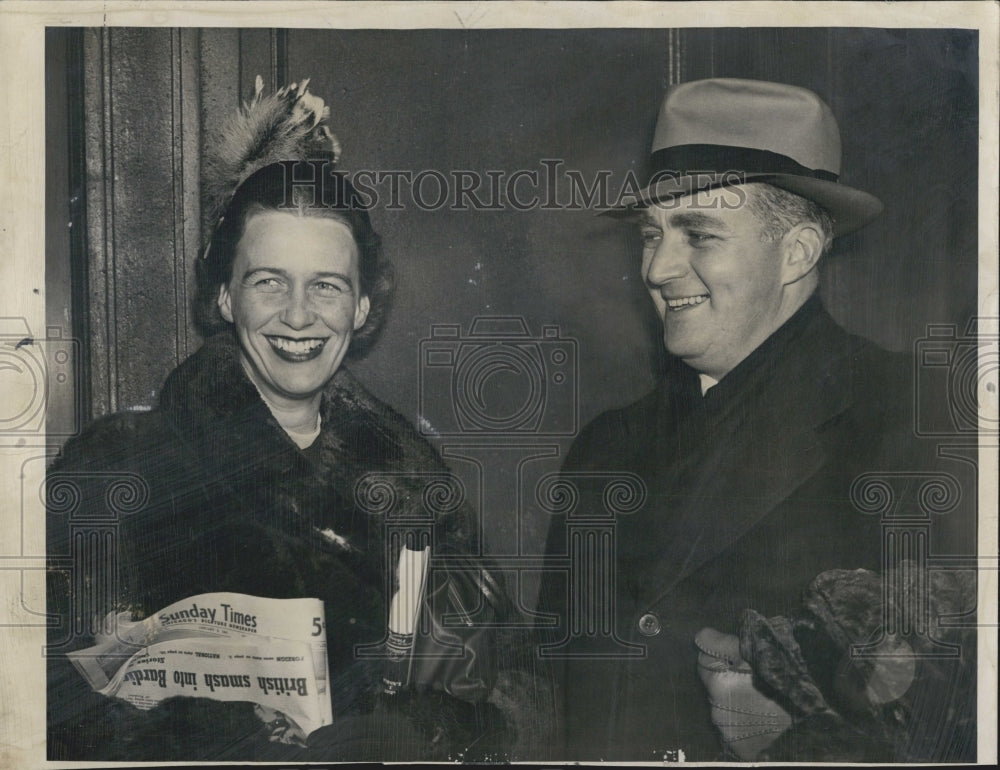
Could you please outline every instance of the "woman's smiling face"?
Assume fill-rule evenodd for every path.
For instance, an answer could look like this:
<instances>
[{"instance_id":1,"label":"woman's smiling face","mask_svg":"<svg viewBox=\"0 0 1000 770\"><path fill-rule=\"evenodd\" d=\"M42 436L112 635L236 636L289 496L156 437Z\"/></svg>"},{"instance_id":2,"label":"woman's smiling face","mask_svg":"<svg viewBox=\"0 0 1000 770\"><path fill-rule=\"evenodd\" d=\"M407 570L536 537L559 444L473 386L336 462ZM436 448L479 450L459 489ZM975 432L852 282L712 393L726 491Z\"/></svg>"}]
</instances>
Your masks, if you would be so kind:
<instances>
[{"instance_id":1,"label":"woman's smiling face","mask_svg":"<svg viewBox=\"0 0 1000 770\"><path fill-rule=\"evenodd\" d=\"M302 216L296 213L267 210L251 215L237 244L230 282L220 288L218 304L223 318L236 326L244 367L262 394L277 405L317 398L338 368L350 344L352 334L364 324L369 310L369 298L361 295L358 270L359 250L347 225L334 219Z\"/></svg>"}]
</instances>

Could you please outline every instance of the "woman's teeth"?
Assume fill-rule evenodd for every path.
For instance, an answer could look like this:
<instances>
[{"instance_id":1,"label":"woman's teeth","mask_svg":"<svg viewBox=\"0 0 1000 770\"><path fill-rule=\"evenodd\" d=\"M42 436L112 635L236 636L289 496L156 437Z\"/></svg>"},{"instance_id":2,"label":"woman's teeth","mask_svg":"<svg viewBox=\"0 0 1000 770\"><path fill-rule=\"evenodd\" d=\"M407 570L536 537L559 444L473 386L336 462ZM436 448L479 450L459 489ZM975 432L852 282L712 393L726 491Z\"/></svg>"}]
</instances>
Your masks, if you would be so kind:
<instances>
[{"instance_id":1,"label":"woman's teeth","mask_svg":"<svg viewBox=\"0 0 1000 770\"><path fill-rule=\"evenodd\" d=\"M268 340L272 346L282 351L296 355L307 354L314 351L323 345L326 340L320 339L314 339L294 340L286 338L274 337L269 337Z\"/></svg>"}]
</instances>

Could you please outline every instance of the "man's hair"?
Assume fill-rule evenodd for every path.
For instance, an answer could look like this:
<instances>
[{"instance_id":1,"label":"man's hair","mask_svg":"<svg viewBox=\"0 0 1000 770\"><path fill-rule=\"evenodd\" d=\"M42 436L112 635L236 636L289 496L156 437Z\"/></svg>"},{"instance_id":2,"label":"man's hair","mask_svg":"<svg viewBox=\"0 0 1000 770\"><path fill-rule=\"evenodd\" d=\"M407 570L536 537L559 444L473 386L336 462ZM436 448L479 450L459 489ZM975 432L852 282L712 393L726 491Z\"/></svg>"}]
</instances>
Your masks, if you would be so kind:
<instances>
[{"instance_id":1,"label":"man's hair","mask_svg":"<svg viewBox=\"0 0 1000 770\"><path fill-rule=\"evenodd\" d=\"M766 183L752 183L747 185L747 206L760 222L762 226L762 234L767 240L776 241L783 237L792 227L804 222L814 222L821 230L824 238L822 254L826 254L830 250L833 239L833 218L825 209L814 202L803 197Z\"/></svg>"}]
</instances>

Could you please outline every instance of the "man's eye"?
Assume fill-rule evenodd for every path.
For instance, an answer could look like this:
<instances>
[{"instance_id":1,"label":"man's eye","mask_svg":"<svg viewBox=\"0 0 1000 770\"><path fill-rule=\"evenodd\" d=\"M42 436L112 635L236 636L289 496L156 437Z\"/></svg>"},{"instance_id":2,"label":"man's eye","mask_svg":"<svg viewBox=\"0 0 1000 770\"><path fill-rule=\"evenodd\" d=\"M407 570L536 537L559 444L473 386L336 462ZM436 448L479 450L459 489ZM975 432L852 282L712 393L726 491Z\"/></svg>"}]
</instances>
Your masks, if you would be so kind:
<instances>
[{"instance_id":1,"label":"man's eye","mask_svg":"<svg viewBox=\"0 0 1000 770\"><path fill-rule=\"evenodd\" d=\"M348 290L344 285L338 283L326 281L322 281L315 284L316 289L322 294L327 295L334 295L341 294Z\"/></svg>"},{"instance_id":2,"label":"man's eye","mask_svg":"<svg viewBox=\"0 0 1000 770\"><path fill-rule=\"evenodd\" d=\"M640 235L643 245L647 247L651 247L660 241L662 234L659 230L647 229L640 230Z\"/></svg>"},{"instance_id":3,"label":"man's eye","mask_svg":"<svg viewBox=\"0 0 1000 770\"><path fill-rule=\"evenodd\" d=\"M715 234L695 231L688 231L687 236L690 243L695 246L704 244L716 238Z\"/></svg>"}]
</instances>

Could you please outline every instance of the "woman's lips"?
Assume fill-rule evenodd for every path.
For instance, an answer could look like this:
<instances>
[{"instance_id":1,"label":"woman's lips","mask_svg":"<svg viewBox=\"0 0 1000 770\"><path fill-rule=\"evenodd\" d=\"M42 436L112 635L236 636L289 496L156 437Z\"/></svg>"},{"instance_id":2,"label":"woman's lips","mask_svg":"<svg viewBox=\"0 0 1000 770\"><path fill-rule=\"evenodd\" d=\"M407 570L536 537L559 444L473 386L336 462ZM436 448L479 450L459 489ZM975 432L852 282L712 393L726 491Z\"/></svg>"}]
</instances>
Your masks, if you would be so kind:
<instances>
[{"instance_id":1,"label":"woman's lips","mask_svg":"<svg viewBox=\"0 0 1000 770\"><path fill-rule=\"evenodd\" d=\"M286 337L264 335L277 356L283 360L294 363L312 360L319 356L327 339L323 338L309 338L297 339Z\"/></svg>"}]
</instances>

